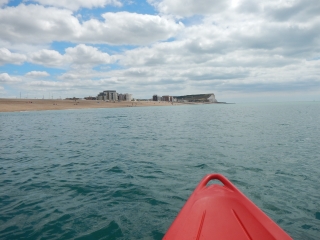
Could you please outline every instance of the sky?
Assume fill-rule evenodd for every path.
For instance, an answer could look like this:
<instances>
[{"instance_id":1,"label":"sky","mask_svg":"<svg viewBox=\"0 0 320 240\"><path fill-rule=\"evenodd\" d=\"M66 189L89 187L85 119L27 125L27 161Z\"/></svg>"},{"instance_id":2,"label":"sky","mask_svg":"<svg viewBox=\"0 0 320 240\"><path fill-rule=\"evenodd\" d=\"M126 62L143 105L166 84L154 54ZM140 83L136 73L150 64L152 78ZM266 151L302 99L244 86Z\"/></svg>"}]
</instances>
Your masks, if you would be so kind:
<instances>
[{"instance_id":1,"label":"sky","mask_svg":"<svg viewBox=\"0 0 320 240\"><path fill-rule=\"evenodd\" d=\"M95 96L103 90L115 90L119 93L132 93L134 98L151 99L153 94L178 96L189 94L214 93L218 101L237 102L312 101L320 101L320 0L127 0L0 0L0 98L58 98Z\"/></svg>"}]
</instances>

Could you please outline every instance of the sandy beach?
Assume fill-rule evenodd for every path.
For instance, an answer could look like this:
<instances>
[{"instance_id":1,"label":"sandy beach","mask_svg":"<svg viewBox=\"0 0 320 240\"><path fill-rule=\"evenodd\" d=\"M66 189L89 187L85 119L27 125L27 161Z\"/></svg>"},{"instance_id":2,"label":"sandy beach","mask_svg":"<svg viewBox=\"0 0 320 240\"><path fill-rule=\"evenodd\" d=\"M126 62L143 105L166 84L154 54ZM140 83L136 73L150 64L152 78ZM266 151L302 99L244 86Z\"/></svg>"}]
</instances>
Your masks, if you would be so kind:
<instances>
[{"instance_id":1,"label":"sandy beach","mask_svg":"<svg viewBox=\"0 0 320 240\"><path fill-rule=\"evenodd\" d=\"M96 100L79 100L75 101L73 100L69 100L39 99L0 99L0 112L10 112L31 111L54 110L78 109L101 108L111 108L134 107L162 106L172 106L172 103L168 102L139 101L133 102L128 102L124 101L120 102L108 102ZM173 106L177 105L181 105L181 103L174 103Z\"/></svg>"}]
</instances>

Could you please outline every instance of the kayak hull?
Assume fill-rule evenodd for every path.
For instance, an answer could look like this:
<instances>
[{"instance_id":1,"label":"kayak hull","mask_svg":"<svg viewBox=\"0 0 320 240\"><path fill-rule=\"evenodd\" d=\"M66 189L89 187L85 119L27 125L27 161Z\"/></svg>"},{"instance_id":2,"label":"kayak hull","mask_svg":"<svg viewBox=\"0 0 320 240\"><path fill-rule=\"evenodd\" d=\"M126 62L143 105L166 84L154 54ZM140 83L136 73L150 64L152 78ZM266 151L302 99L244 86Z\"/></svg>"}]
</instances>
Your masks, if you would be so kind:
<instances>
[{"instance_id":1,"label":"kayak hull","mask_svg":"<svg viewBox=\"0 0 320 240\"><path fill-rule=\"evenodd\" d=\"M199 239L203 240L210 239L257 239L261 240L266 239L293 239L263 212L225 177L219 174L209 174L203 178L190 197L168 230L164 238L165 240L180 239ZM206 186L212 180L219 180L224 185L214 184Z\"/></svg>"}]
</instances>

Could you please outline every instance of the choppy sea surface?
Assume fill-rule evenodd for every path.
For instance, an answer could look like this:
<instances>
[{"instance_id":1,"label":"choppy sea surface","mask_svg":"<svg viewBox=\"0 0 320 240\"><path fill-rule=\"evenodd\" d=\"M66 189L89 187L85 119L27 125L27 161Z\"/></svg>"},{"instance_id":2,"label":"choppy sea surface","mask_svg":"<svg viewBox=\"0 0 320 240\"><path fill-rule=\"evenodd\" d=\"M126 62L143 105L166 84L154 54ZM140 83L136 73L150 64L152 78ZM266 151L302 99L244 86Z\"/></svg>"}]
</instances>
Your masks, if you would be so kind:
<instances>
[{"instance_id":1,"label":"choppy sea surface","mask_svg":"<svg viewBox=\"0 0 320 240\"><path fill-rule=\"evenodd\" d=\"M227 177L246 195L295 239L320 239L320 102L296 102L286 103L187 105L183 106L132 108L0 113L0 239L161 239L183 205L204 175L210 173L221 173Z\"/></svg>"}]
</instances>

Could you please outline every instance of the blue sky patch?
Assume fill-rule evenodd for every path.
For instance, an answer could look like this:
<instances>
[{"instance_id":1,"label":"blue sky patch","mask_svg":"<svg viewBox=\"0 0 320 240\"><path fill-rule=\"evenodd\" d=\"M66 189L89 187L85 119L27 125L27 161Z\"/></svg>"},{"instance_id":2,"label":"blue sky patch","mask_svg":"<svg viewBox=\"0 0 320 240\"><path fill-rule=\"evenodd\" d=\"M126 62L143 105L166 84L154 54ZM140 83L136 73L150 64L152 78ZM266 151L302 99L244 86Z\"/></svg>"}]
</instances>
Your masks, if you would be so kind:
<instances>
[{"instance_id":1,"label":"blue sky patch","mask_svg":"<svg viewBox=\"0 0 320 240\"><path fill-rule=\"evenodd\" d=\"M65 53L65 49L71 47L73 48L74 47L79 44L68 42L57 42L55 41L51 43L51 49L59 52L60 54L64 55Z\"/></svg>"},{"instance_id":2,"label":"blue sky patch","mask_svg":"<svg viewBox=\"0 0 320 240\"><path fill-rule=\"evenodd\" d=\"M51 75L52 76L59 75L65 72L65 70L53 68L50 68L39 65L34 64L30 63L25 63L22 65L7 64L3 66L0 66L0 73L8 73L8 74L13 76L16 75L24 75L29 72L34 71L45 71Z\"/></svg>"}]
</instances>

